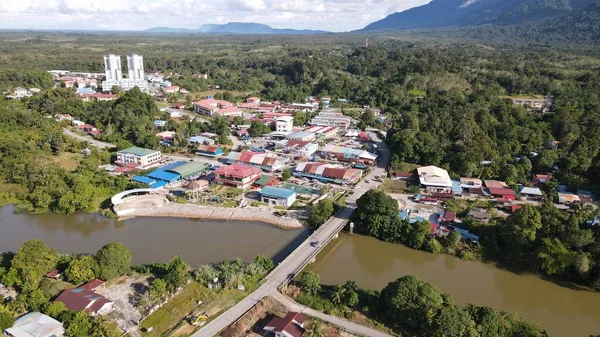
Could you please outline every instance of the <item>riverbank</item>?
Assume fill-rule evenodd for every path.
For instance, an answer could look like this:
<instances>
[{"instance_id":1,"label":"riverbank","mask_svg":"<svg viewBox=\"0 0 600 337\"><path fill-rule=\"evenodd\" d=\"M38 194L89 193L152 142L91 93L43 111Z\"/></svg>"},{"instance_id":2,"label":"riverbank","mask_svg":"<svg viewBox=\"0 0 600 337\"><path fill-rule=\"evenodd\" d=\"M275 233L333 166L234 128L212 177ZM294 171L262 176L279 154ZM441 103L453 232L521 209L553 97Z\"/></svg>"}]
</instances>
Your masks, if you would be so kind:
<instances>
[{"instance_id":1,"label":"riverbank","mask_svg":"<svg viewBox=\"0 0 600 337\"><path fill-rule=\"evenodd\" d=\"M129 219L139 217L167 217L197 219L222 220L253 221L259 221L273 225L283 229L299 229L305 227L298 219L276 216L271 212L255 208L235 209L224 208L187 204L169 203L158 207L140 209L138 208L133 209L124 216L120 216L119 220Z\"/></svg>"}]
</instances>

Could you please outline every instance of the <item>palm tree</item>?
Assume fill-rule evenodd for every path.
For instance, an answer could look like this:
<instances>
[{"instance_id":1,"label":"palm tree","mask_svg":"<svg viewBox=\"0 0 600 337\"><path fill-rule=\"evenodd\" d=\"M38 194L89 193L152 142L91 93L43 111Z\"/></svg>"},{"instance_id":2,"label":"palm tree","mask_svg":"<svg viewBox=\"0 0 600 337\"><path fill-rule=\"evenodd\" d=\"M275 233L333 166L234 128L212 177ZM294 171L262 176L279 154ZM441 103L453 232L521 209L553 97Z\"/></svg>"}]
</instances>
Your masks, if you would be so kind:
<instances>
[{"instance_id":1,"label":"palm tree","mask_svg":"<svg viewBox=\"0 0 600 337\"><path fill-rule=\"evenodd\" d=\"M342 302L343 296L346 291L346 289L340 285L337 285L332 295L332 302L339 305Z\"/></svg>"},{"instance_id":2,"label":"palm tree","mask_svg":"<svg viewBox=\"0 0 600 337\"><path fill-rule=\"evenodd\" d=\"M311 320L308 324L305 329L304 337L324 337L323 328L322 324L318 321L314 320Z\"/></svg>"}]
</instances>

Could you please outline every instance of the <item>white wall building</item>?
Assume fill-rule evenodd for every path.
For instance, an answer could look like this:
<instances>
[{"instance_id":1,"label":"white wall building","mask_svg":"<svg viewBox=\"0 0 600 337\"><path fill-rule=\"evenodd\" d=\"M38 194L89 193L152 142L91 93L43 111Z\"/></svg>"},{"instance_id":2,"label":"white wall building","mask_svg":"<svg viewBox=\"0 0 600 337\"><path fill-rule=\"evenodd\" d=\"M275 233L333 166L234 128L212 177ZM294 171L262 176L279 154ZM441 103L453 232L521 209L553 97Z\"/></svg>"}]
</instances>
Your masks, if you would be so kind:
<instances>
[{"instance_id":1,"label":"white wall building","mask_svg":"<svg viewBox=\"0 0 600 337\"><path fill-rule=\"evenodd\" d=\"M102 83L102 90L106 92L110 91L113 86L119 86L122 90L127 91L135 87L147 92L149 87L144 73L143 62L143 55L131 54L127 56L128 74L129 78L123 78L121 62L121 59L119 55L110 54L104 55L105 69L105 79Z\"/></svg>"},{"instance_id":2,"label":"white wall building","mask_svg":"<svg viewBox=\"0 0 600 337\"><path fill-rule=\"evenodd\" d=\"M294 118L291 116L284 116L280 117L276 117L276 131L279 132L290 132L293 128L293 124Z\"/></svg>"},{"instance_id":3,"label":"white wall building","mask_svg":"<svg viewBox=\"0 0 600 337\"><path fill-rule=\"evenodd\" d=\"M422 187L426 188L429 193L451 193L452 189L452 181L447 171L438 167L434 166L426 166L417 168L417 173Z\"/></svg>"},{"instance_id":4,"label":"white wall building","mask_svg":"<svg viewBox=\"0 0 600 337\"><path fill-rule=\"evenodd\" d=\"M161 161L162 157L160 151L142 148L136 147L131 147L117 152L117 162L122 165L130 164L132 163L140 165L142 167L148 167L157 164Z\"/></svg>"}]
</instances>

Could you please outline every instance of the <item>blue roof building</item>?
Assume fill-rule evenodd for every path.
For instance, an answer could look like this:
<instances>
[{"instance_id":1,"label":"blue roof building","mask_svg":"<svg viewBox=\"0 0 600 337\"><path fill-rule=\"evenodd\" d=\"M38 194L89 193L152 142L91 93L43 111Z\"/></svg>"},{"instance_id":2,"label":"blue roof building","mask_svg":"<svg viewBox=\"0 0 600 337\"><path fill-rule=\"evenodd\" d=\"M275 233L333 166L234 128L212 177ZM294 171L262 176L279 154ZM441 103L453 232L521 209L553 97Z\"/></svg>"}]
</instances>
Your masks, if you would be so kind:
<instances>
[{"instance_id":1,"label":"blue roof building","mask_svg":"<svg viewBox=\"0 0 600 337\"><path fill-rule=\"evenodd\" d=\"M296 191L288 189L277 187L269 186L263 187L260 192L261 196L261 201L266 203L270 205L288 207L292 205L296 200Z\"/></svg>"},{"instance_id":2,"label":"blue roof building","mask_svg":"<svg viewBox=\"0 0 600 337\"><path fill-rule=\"evenodd\" d=\"M452 194L455 195L461 195L462 193L462 187L460 181L454 180L452 180L452 188L451 186Z\"/></svg>"},{"instance_id":3,"label":"blue roof building","mask_svg":"<svg viewBox=\"0 0 600 337\"><path fill-rule=\"evenodd\" d=\"M156 170L146 175L148 177L167 182L173 182L178 180L182 177L179 174L167 171L161 170Z\"/></svg>"},{"instance_id":4,"label":"blue roof building","mask_svg":"<svg viewBox=\"0 0 600 337\"><path fill-rule=\"evenodd\" d=\"M135 176L130 180L141 183L149 185L155 182L156 182L156 180L145 176Z\"/></svg>"}]
</instances>

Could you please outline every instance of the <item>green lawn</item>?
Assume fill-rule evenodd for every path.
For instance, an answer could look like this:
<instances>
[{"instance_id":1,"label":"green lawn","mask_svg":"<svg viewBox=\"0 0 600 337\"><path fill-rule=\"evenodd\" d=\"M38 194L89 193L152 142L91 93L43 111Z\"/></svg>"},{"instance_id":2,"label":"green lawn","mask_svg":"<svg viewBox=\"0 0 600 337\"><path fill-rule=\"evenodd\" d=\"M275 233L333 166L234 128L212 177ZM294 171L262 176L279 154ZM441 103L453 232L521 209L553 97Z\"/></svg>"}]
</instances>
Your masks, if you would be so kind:
<instances>
[{"instance_id":1,"label":"green lawn","mask_svg":"<svg viewBox=\"0 0 600 337\"><path fill-rule=\"evenodd\" d=\"M397 194L401 194L406 193L408 192L406 181L400 180L393 180L386 178L384 182L381 186L380 188L387 193Z\"/></svg>"},{"instance_id":2,"label":"green lawn","mask_svg":"<svg viewBox=\"0 0 600 337\"><path fill-rule=\"evenodd\" d=\"M72 170L76 169L79 164L80 161L83 157L83 155L79 153L75 153L63 152L58 155L52 157L53 161L57 163L62 167L68 170Z\"/></svg>"},{"instance_id":3,"label":"green lawn","mask_svg":"<svg viewBox=\"0 0 600 337\"><path fill-rule=\"evenodd\" d=\"M144 331L151 327L153 328L152 332L143 332L142 335L150 337L154 336L158 337L174 327L188 315L198 307L198 301L200 300L205 303L214 301L218 295L207 288L196 282L190 282L177 296L173 298L166 304L146 318L141 324Z\"/></svg>"}]
</instances>

